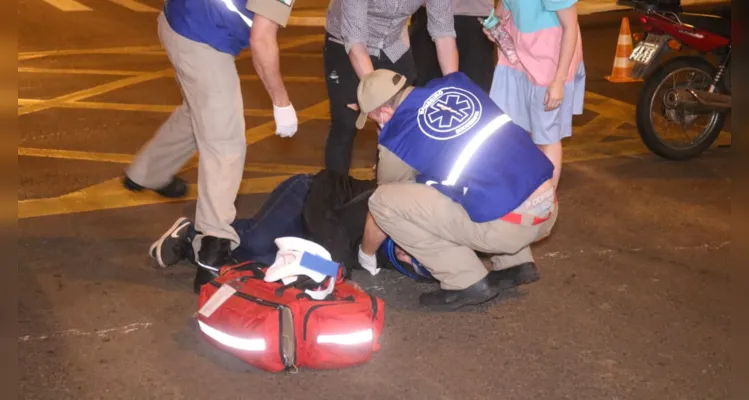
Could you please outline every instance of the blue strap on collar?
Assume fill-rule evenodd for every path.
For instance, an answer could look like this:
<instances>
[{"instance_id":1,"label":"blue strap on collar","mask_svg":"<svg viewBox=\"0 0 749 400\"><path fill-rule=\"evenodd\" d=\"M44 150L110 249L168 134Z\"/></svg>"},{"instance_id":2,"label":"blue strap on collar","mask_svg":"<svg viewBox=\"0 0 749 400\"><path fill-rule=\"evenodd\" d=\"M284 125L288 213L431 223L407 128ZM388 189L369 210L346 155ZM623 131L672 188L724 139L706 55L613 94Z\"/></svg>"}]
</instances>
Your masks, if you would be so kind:
<instances>
[{"instance_id":1,"label":"blue strap on collar","mask_svg":"<svg viewBox=\"0 0 749 400\"><path fill-rule=\"evenodd\" d=\"M322 274L328 276L332 277L336 277L338 273L339 263L334 262L313 254L304 251L302 257L300 261L300 265L308 269Z\"/></svg>"}]
</instances>

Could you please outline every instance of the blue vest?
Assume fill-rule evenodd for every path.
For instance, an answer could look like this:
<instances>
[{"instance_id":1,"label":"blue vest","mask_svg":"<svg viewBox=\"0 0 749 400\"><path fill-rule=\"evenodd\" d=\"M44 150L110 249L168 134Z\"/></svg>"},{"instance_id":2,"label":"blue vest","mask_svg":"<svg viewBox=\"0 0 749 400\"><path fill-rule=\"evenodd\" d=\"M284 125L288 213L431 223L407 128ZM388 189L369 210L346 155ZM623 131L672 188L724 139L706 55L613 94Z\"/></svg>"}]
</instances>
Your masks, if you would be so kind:
<instances>
[{"instance_id":1,"label":"blue vest","mask_svg":"<svg viewBox=\"0 0 749 400\"><path fill-rule=\"evenodd\" d=\"M219 51L236 56L244 49L249 47L250 28L247 21L251 24L254 14L246 9L246 0L166 0L164 7L164 13L171 28L180 35L193 41L206 44ZM231 10L225 3L232 3L237 11L247 19L246 21L236 12Z\"/></svg>"},{"instance_id":2,"label":"blue vest","mask_svg":"<svg viewBox=\"0 0 749 400\"><path fill-rule=\"evenodd\" d=\"M463 206L473 221L479 223L498 219L518 207L543 183L552 177L553 165L532 141L529 133L515 124L480 88L460 71L429 82L425 87L413 89L381 130L378 142L420 173L417 177L417 182L429 184Z\"/></svg>"}]
</instances>

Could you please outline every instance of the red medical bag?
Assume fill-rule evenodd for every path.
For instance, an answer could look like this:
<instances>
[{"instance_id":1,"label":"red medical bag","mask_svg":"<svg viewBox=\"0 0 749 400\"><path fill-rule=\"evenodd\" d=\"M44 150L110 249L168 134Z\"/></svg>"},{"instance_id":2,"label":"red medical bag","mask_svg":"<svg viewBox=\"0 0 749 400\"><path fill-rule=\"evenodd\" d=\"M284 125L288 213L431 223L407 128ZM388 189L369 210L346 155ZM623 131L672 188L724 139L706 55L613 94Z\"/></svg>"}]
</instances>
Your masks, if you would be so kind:
<instances>
[{"instance_id":1,"label":"red medical bag","mask_svg":"<svg viewBox=\"0 0 749 400\"><path fill-rule=\"evenodd\" d=\"M317 369L335 369L363 364L371 359L373 353L379 351L379 337L384 324L384 301L363 291L354 283L343 280L341 267L333 292L324 301L313 300L300 289L285 286L279 282L266 282L262 279L267 266L251 262L222 268L218 277L201 288L199 299L198 324L203 335L208 341L257 368L272 372L277 372L305 367Z\"/></svg>"}]
</instances>

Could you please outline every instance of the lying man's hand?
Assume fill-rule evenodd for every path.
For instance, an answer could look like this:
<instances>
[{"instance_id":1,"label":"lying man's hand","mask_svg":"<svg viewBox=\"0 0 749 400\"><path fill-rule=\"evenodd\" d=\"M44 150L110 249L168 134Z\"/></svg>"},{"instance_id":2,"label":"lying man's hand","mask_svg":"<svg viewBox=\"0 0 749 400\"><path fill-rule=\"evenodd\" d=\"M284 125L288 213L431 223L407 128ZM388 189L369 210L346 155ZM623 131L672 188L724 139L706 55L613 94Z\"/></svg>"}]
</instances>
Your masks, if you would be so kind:
<instances>
[{"instance_id":1,"label":"lying man's hand","mask_svg":"<svg viewBox=\"0 0 749 400\"><path fill-rule=\"evenodd\" d=\"M283 107L274 106L274 117L276 125L276 134L282 137L292 137L296 132L298 128L298 119L292 103L290 105Z\"/></svg>"}]
</instances>

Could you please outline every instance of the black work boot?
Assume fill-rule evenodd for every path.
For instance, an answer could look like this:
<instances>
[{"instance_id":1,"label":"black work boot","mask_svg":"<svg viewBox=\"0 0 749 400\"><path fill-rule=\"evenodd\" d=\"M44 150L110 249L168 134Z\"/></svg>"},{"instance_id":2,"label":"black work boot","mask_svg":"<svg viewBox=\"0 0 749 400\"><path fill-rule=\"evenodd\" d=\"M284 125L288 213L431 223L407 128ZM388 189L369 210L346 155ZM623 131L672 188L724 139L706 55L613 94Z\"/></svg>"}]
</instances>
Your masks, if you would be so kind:
<instances>
[{"instance_id":1,"label":"black work boot","mask_svg":"<svg viewBox=\"0 0 749 400\"><path fill-rule=\"evenodd\" d=\"M200 287L210 281L218 275L220 268L224 266L237 264L236 259L232 256L231 243L229 239L221 238L210 236L203 236L201 239L201 246L195 261L198 266L194 283L194 290L197 295L200 291Z\"/></svg>"},{"instance_id":2,"label":"black work boot","mask_svg":"<svg viewBox=\"0 0 749 400\"><path fill-rule=\"evenodd\" d=\"M419 298L420 305L427 306L442 311L454 311L466 305L477 305L488 301L496 297L501 292L497 286L490 285L488 277L486 277L463 290L448 290L440 289L436 291L424 293Z\"/></svg>"},{"instance_id":3,"label":"black work boot","mask_svg":"<svg viewBox=\"0 0 749 400\"><path fill-rule=\"evenodd\" d=\"M152 189L146 188L136 183L125 175L122 181L123 186L128 190L134 192L139 192L145 189L151 190L164 197L171 198L181 198L187 195L188 187L186 181L181 178L175 176L170 183L163 187L158 189Z\"/></svg>"},{"instance_id":4,"label":"black work boot","mask_svg":"<svg viewBox=\"0 0 749 400\"><path fill-rule=\"evenodd\" d=\"M502 270L489 272L489 283L501 289L507 289L532 283L540 279L540 274L534 262L528 262Z\"/></svg>"}]
</instances>

